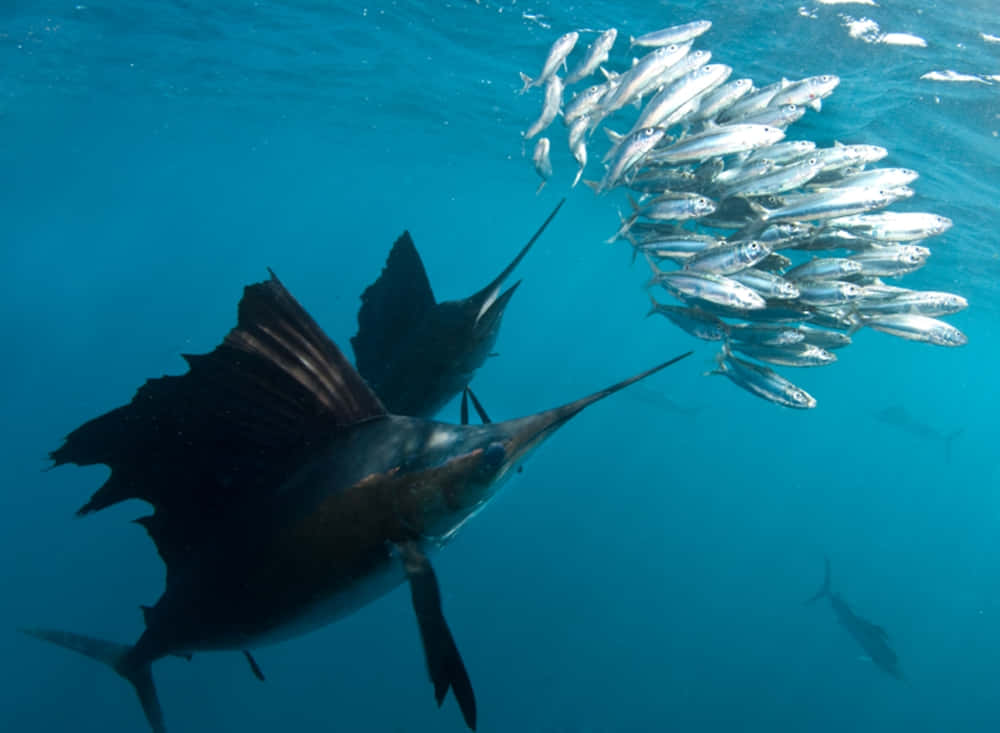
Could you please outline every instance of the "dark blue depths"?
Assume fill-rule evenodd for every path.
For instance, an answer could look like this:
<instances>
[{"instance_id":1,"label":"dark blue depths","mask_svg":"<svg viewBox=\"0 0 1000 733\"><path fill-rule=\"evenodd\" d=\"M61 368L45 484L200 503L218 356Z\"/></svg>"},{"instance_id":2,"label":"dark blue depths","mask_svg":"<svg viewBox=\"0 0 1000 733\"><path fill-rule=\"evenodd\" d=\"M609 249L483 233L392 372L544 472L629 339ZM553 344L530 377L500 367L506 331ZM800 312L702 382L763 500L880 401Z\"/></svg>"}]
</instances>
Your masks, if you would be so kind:
<instances>
[{"instance_id":1,"label":"dark blue depths","mask_svg":"<svg viewBox=\"0 0 1000 733\"><path fill-rule=\"evenodd\" d=\"M19 2L0 9L0 139L4 354L0 573L6 590L0 612L0 724L6 730L140 730L142 713L124 684L91 662L16 635L18 625L44 625L129 642L142 630L138 604L153 602L162 589L163 567L141 529L127 523L144 508L128 504L79 521L72 514L104 477L104 468L44 471L46 454L77 424L127 400L145 378L184 370L178 353L209 351L232 324L243 284L263 279L269 265L344 349L355 330L359 294L378 273L393 239L410 229L439 299L463 297L491 280L567 191L574 165L561 147L552 157L558 173L540 196L519 139L540 96L516 97L518 70L534 72L554 36L572 28L618 26L627 36L703 16L715 24L702 43L722 62L762 82L828 72L843 78L822 112L793 127L803 138L884 144L891 163L921 171L908 207L951 216L955 228L935 242L930 264L903 284L962 293L972 306L949 320L970 336L962 349L942 349L863 330L835 366L794 375L820 402L805 414L777 408L706 376L713 352L657 319L645 320L644 270L629 267L627 247L603 245L625 201L578 188L517 273L525 279L508 310L496 350L474 384L494 419L522 415L577 397L692 347L695 357L591 409L540 450L493 504L435 559L448 618L477 690L482 731L831 730L983 731L999 723L994 670L1000 647L993 436L997 252L994 220L1000 185L995 74L1000 73L999 28L985 3L908 3L903 7L775 3L760 12L743 3L451 3L214 3L195 8L172 2L94 5ZM334 627L256 654L269 680L261 686L236 653L159 662L155 672L171 730L462 730L453 700L436 711L407 594L400 590ZM826 607L801 604L820 585L825 554L832 558L834 586L858 613L888 629L908 680L902 684L875 669ZM878 421L876 413L897 404L942 433L964 428L947 463L943 445ZM850 37L844 15L926 38L927 48L890 46ZM983 77L949 84L919 78L938 69Z\"/></svg>"}]
</instances>

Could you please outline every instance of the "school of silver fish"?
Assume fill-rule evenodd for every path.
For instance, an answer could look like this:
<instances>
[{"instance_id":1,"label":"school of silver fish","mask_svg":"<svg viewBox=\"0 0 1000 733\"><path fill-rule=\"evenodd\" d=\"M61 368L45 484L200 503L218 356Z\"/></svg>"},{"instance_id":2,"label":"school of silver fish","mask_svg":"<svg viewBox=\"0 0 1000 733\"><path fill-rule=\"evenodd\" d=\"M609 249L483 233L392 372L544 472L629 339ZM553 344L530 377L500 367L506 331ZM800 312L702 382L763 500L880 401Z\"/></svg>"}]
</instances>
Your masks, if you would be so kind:
<instances>
[{"instance_id":1,"label":"school of silver fish","mask_svg":"<svg viewBox=\"0 0 1000 733\"><path fill-rule=\"evenodd\" d=\"M888 205L911 196L917 171L895 167L869 167L889 155L884 147L787 139L787 128L809 110L817 113L841 80L829 73L757 87L751 78L731 79L732 67L711 61L710 51L692 49L695 41L712 27L704 19L630 38L629 51L647 51L621 73L607 67L619 32L613 28L600 32L571 67L568 61L585 31L566 32L551 47L537 78L521 74L525 92L534 87L544 88L543 112L524 134L526 141L544 132L560 115L568 133L568 148L578 167L572 186L579 182L590 159L587 148L604 141L593 133L605 122L622 119L621 132L603 127L611 147L599 158L606 168L598 180L584 180L598 194L626 188L631 211L609 242L624 240L648 261L653 274L647 287L659 286L681 304L660 303L652 294L649 315L659 314L695 338L723 344L713 374L723 375L750 393L777 404L797 408L815 408L816 399L765 364L793 367L822 366L836 361L835 350L850 344L853 333L864 327L913 341L953 347L968 343L964 333L939 318L963 310L969 304L962 296L945 292L912 290L884 282L922 268L932 252L923 242L952 228L952 220L932 213L886 211ZM540 137L532 158L543 187L552 174L549 137ZM588 85L567 98L568 86L579 83Z\"/></svg>"}]
</instances>

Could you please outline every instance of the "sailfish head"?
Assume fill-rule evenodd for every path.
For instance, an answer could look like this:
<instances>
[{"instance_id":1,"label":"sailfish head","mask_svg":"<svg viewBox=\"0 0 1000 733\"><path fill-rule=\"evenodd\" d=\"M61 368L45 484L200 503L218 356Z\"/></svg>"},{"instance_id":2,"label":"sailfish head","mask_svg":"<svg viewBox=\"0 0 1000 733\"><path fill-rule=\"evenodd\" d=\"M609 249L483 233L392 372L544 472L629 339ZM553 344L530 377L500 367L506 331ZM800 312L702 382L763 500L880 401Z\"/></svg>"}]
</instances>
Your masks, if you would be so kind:
<instances>
[{"instance_id":1,"label":"sailfish head","mask_svg":"<svg viewBox=\"0 0 1000 733\"><path fill-rule=\"evenodd\" d=\"M440 433L440 442L452 457L435 468L433 482L443 501L423 503L426 511L421 521L427 535L436 537L443 542L451 538L466 521L480 511L496 493L513 471L524 462L531 453L570 420L592 404L689 356L693 352L687 352L662 364L575 401L525 417L480 426L448 426L448 434Z\"/></svg>"},{"instance_id":2,"label":"sailfish head","mask_svg":"<svg viewBox=\"0 0 1000 733\"><path fill-rule=\"evenodd\" d=\"M520 284L520 279L507 289L502 291L503 284L523 259L562 206L566 199L562 199L557 205L546 220L508 266L490 283L465 301L466 307L474 311L473 330L477 341L487 342L490 349L496 338L504 312L512 296Z\"/></svg>"}]
</instances>

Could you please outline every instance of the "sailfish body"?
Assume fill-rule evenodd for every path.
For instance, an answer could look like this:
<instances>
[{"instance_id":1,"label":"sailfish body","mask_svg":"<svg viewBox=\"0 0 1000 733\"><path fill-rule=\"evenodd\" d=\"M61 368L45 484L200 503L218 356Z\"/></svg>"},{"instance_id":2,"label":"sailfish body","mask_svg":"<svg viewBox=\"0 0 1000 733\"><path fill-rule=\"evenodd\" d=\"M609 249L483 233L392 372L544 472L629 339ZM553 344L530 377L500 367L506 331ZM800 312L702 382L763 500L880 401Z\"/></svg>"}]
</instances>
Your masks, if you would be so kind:
<instances>
[{"instance_id":1,"label":"sailfish body","mask_svg":"<svg viewBox=\"0 0 1000 733\"><path fill-rule=\"evenodd\" d=\"M153 607L145 608L145 631L131 647L62 631L26 629L26 633L105 662L134 686L153 732L167 730L150 672L152 663L161 657L213 650L243 650L258 678L264 677L247 649L300 635L343 617L407 580L438 705L451 688L469 728L476 726L476 705L471 683L443 614L437 580L426 553L443 544L489 500L514 467L560 426L591 403L668 365L663 365L578 401L524 418L477 426L459 426L390 414L332 341L272 274L271 279L245 288L236 326L211 353L187 357L189 372L146 381L131 402L77 427L52 455L55 464L108 465L112 474L79 511L83 515L135 497L147 501L155 511L138 520L153 540L167 568L165 592Z\"/></svg>"},{"instance_id":2,"label":"sailfish body","mask_svg":"<svg viewBox=\"0 0 1000 733\"><path fill-rule=\"evenodd\" d=\"M818 592L808 599L806 603L812 603L824 598L828 598L837 620L864 650L873 663L889 675L898 679L904 679L897 655L889 645L889 636L884 628L873 623L855 613L839 594L831 590L831 575L829 558L825 562L825 574L824 585Z\"/></svg>"},{"instance_id":3,"label":"sailfish body","mask_svg":"<svg viewBox=\"0 0 1000 733\"><path fill-rule=\"evenodd\" d=\"M436 302L423 265L409 232L404 232L395 243L379 278L363 292L358 317L358 332L351 340L358 370L391 413L430 418L468 385L495 345L504 313L520 281L501 292L503 284L540 236L563 204L562 200L506 269L487 286L465 299Z\"/></svg>"}]
</instances>

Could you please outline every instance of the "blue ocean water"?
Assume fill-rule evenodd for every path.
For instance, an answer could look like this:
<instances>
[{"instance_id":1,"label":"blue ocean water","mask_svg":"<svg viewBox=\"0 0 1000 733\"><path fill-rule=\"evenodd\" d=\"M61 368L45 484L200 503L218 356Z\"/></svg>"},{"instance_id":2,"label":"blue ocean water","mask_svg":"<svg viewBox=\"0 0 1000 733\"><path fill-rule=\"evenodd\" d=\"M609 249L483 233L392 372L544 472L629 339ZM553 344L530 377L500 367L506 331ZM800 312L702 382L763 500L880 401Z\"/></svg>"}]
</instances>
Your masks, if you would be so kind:
<instances>
[{"instance_id":1,"label":"blue ocean water","mask_svg":"<svg viewBox=\"0 0 1000 733\"><path fill-rule=\"evenodd\" d=\"M142 530L127 522L145 509L133 502L78 521L72 514L107 475L103 467L45 472L47 454L78 424L128 400L144 379L185 370L179 354L209 351L232 325L242 288L273 269L346 352L359 301L402 229L411 231L439 299L463 297L492 279L564 194L569 201L517 273L524 281L507 313L497 349L474 383L493 418L515 417L568 401L693 347L696 356L583 413L534 455L522 474L435 559L447 616L477 690L481 731L831 730L985 731L1000 723L994 668L1000 651L997 477L993 435L997 254L995 220L1000 189L1000 22L990 1L868 3L594 2L167 2L17 2L0 3L0 210L6 344L0 374L5 407L0 552L5 601L0 608L0 728L11 731L145 730L141 711L127 685L93 662L18 635L17 627L44 625L129 643L143 628L137 606L154 602L163 588L163 566ZM571 29L618 27L623 37L698 18L714 21L698 45L759 83L830 72L843 78L832 98L793 128L803 138L884 145L888 164L918 169L915 197L894 208L933 211L954 219L927 265L902 284L964 294L971 308L947 319L969 335L968 346L947 350L863 330L834 366L793 375L820 403L812 412L789 411L754 398L706 372L716 351L645 314L644 268L629 266L628 247L605 245L625 198L567 189L576 167L560 145L552 157L557 173L541 194L519 134L536 117L540 94L519 96L518 70L536 74L554 37ZM300 730L391 731L464 730L454 699L436 709L407 592L403 589L323 631L257 653L268 683L255 680L238 654L206 654L156 663L155 674L171 731ZM860 613L888 630L907 678L902 684L877 670L824 606L802 606L821 583L824 555L832 560L834 586ZM874 413L896 404L944 434L964 428L947 463L942 442L917 438L877 420ZM924 47L878 42L887 33L911 33Z\"/></svg>"}]
</instances>

